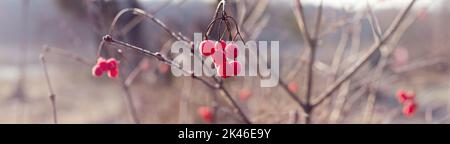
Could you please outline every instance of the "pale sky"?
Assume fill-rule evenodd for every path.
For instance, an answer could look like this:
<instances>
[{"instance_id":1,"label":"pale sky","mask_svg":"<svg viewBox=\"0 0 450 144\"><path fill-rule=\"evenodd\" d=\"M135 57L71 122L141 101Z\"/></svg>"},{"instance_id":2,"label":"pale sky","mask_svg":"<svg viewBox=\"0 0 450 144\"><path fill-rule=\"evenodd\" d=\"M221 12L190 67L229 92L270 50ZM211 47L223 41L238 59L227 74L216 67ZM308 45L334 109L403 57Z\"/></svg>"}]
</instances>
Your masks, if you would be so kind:
<instances>
[{"instance_id":1,"label":"pale sky","mask_svg":"<svg viewBox=\"0 0 450 144\"><path fill-rule=\"evenodd\" d=\"M339 8L346 7L352 7L357 9L365 7L367 2L369 2L374 9L398 7L403 7L407 5L411 0L323 0L324 4L324 5L331 6ZM441 3L446 0L418 0L416 3L416 7L422 7L431 6L431 8L437 5L434 3ZM319 4L321 0L300 0L305 4ZM293 3L293 0L268 0L271 1L282 2ZM216 0L190 0L193 1L216 2L218 1ZM140 0L143 1L167 1L165 0Z\"/></svg>"}]
</instances>

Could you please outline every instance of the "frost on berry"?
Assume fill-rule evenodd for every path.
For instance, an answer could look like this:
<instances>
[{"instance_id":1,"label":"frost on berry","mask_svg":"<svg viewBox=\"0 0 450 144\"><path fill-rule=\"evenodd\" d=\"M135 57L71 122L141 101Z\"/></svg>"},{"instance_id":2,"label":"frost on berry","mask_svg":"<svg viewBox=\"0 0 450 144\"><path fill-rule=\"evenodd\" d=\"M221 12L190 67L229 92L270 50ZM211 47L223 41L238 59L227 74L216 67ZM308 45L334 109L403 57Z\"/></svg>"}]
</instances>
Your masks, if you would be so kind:
<instances>
[{"instance_id":1,"label":"frost on berry","mask_svg":"<svg viewBox=\"0 0 450 144\"><path fill-rule=\"evenodd\" d=\"M215 45L214 42L211 40L205 40L201 42L199 48L199 50L203 56L209 56L215 53L215 47L214 49Z\"/></svg>"},{"instance_id":2,"label":"frost on berry","mask_svg":"<svg viewBox=\"0 0 450 144\"><path fill-rule=\"evenodd\" d=\"M207 123L211 123L213 120L213 113L210 107L204 106L200 107L199 107L197 111L198 114L203 121Z\"/></svg>"},{"instance_id":3,"label":"frost on berry","mask_svg":"<svg viewBox=\"0 0 450 144\"><path fill-rule=\"evenodd\" d=\"M237 58L238 54L238 48L237 44L233 43L228 44L225 48L225 53L227 58L233 59Z\"/></svg>"},{"instance_id":4,"label":"frost on berry","mask_svg":"<svg viewBox=\"0 0 450 144\"><path fill-rule=\"evenodd\" d=\"M216 51L224 51L224 49L225 49L227 45L225 41L223 40L219 40L221 41L216 42L214 48L215 46Z\"/></svg>"},{"instance_id":5,"label":"frost on berry","mask_svg":"<svg viewBox=\"0 0 450 144\"><path fill-rule=\"evenodd\" d=\"M403 110L402 111L404 116L406 117L410 117L414 116L414 115L417 110L417 103L416 105L415 101L411 100L408 100L408 102L407 100L403 106Z\"/></svg>"},{"instance_id":6,"label":"frost on berry","mask_svg":"<svg viewBox=\"0 0 450 144\"><path fill-rule=\"evenodd\" d=\"M217 51L211 56L213 60L213 61L216 66L221 66L225 64L227 60L225 54L224 55L223 51Z\"/></svg>"}]
</instances>

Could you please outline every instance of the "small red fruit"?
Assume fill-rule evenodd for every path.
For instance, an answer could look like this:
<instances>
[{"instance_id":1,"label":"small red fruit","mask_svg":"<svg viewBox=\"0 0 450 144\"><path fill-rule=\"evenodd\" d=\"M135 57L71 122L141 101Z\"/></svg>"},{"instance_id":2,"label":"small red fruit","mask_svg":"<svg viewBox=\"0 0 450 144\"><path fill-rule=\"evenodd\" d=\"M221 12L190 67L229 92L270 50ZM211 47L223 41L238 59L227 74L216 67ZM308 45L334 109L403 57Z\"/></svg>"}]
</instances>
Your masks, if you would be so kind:
<instances>
[{"instance_id":1,"label":"small red fruit","mask_svg":"<svg viewBox=\"0 0 450 144\"><path fill-rule=\"evenodd\" d=\"M298 84L294 82L290 82L288 85L289 92L290 90L292 93L296 93L298 90Z\"/></svg>"},{"instance_id":2,"label":"small red fruit","mask_svg":"<svg viewBox=\"0 0 450 144\"><path fill-rule=\"evenodd\" d=\"M414 116L415 113L417 109L417 104L412 100L408 100L408 102L407 100L403 106L403 110L402 111L405 117L410 117Z\"/></svg>"},{"instance_id":3,"label":"small red fruit","mask_svg":"<svg viewBox=\"0 0 450 144\"><path fill-rule=\"evenodd\" d=\"M151 64L149 59L145 58L146 59L143 59L139 65L140 69L143 70L148 70L150 68Z\"/></svg>"},{"instance_id":4,"label":"small red fruit","mask_svg":"<svg viewBox=\"0 0 450 144\"><path fill-rule=\"evenodd\" d=\"M107 72L109 77L111 78L115 78L118 77L119 70L119 66L117 60L113 58L106 60L103 58L101 57L97 59L97 63L94 66L92 70L92 75L96 77L100 77L104 74L103 73Z\"/></svg>"},{"instance_id":5,"label":"small red fruit","mask_svg":"<svg viewBox=\"0 0 450 144\"><path fill-rule=\"evenodd\" d=\"M109 70L108 73L108 77L113 78L117 78L118 77L118 73L119 73L118 69L111 69L113 70Z\"/></svg>"},{"instance_id":6,"label":"small red fruit","mask_svg":"<svg viewBox=\"0 0 450 144\"><path fill-rule=\"evenodd\" d=\"M212 108L210 108L206 106L201 106L203 107L199 107L197 111L198 115L202 118L203 121L207 123L211 123L213 120L213 113L211 109Z\"/></svg>"},{"instance_id":7,"label":"small red fruit","mask_svg":"<svg viewBox=\"0 0 450 144\"><path fill-rule=\"evenodd\" d=\"M408 93L408 92L403 90L399 90L397 93L397 98L400 103L403 104L407 101L410 100L414 100L415 98L415 94L413 93Z\"/></svg>"},{"instance_id":8,"label":"small red fruit","mask_svg":"<svg viewBox=\"0 0 450 144\"><path fill-rule=\"evenodd\" d=\"M214 47L215 45L213 41L211 40L205 40L201 42L199 48L199 50L203 56L209 56L215 53L215 49Z\"/></svg>"},{"instance_id":9,"label":"small red fruit","mask_svg":"<svg viewBox=\"0 0 450 144\"><path fill-rule=\"evenodd\" d=\"M109 68L108 64L106 60L103 58L101 57L97 59L96 67L97 66L99 66L99 70L100 69L103 71L107 71Z\"/></svg>"},{"instance_id":10,"label":"small red fruit","mask_svg":"<svg viewBox=\"0 0 450 144\"><path fill-rule=\"evenodd\" d=\"M92 71L92 75L96 77L101 77L103 73L102 69L98 66L97 65L93 67Z\"/></svg>"},{"instance_id":11,"label":"small red fruit","mask_svg":"<svg viewBox=\"0 0 450 144\"><path fill-rule=\"evenodd\" d=\"M112 58L111 58L106 61L108 70L113 70L118 68L118 64L116 59Z\"/></svg>"},{"instance_id":12,"label":"small red fruit","mask_svg":"<svg viewBox=\"0 0 450 144\"><path fill-rule=\"evenodd\" d=\"M238 48L237 44L233 43L228 44L225 48L225 53L227 58L233 59L237 58L238 54Z\"/></svg>"},{"instance_id":13,"label":"small red fruit","mask_svg":"<svg viewBox=\"0 0 450 144\"><path fill-rule=\"evenodd\" d=\"M227 60L225 54L224 55L223 51L217 51L211 56L213 60L213 61L216 66L220 66L225 64Z\"/></svg>"},{"instance_id":14,"label":"small red fruit","mask_svg":"<svg viewBox=\"0 0 450 144\"><path fill-rule=\"evenodd\" d=\"M243 89L239 91L239 99L242 101L246 101L250 98L251 94L251 91L248 89Z\"/></svg>"},{"instance_id":15,"label":"small red fruit","mask_svg":"<svg viewBox=\"0 0 450 144\"><path fill-rule=\"evenodd\" d=\"M222 65L216 65L217 73L217 75L223 78L227 78L231 76L232 70L231 72L232 66L228 63L226 63Z\"/></svg>"},{"instance_id":16,"label":"small red fruit","mask_svg":"<svg viewBox=\"0 0 450 144\"><path fill-rule=\"evenodd\" d=\"M166 64L162 63L159 65L159 72L163 74L165 74L169 72L170 68L170 66Z\"/></svg>"}]
</instances>

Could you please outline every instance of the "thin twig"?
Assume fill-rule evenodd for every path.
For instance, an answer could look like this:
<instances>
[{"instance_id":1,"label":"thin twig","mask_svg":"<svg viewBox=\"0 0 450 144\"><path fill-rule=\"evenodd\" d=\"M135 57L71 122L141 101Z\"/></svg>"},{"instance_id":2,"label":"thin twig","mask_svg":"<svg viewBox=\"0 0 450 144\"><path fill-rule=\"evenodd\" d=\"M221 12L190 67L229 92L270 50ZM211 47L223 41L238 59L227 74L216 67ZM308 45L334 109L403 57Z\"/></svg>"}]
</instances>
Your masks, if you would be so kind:
<instances>
[{"instance_id":1,"label":"thin twig","mask_svg":"<svg viewBox=\"0 0 450 144\"><path fill-rule=\"evenodd\" d=\"M54 124L58 124L57 108L56 105L56 95L54 93L51 83L50 78L48 72L47 65L45 59L45 55L41 53L40 58L42 66L45 76L49 92L50 92L50 94L49 98L51 102L52 108L53 120Z\"/></svg>"},{"instance_id":2,"label":"thin twig","mask_svg":"<svg viewBox=\"0 0 450 144\"><path fill-rule=\"evenodd\" d=\"M161 54L156 52L152 52L148 50L141 48L135 46L121 41L110 38L110 36L105 36L105 42L116 44L120 46L134 50L145 55L154 57L158 60L175 68L176 68L189 75L193 78L200 81L207 86L213 89L219 89L224 92L227 99L231 101L233 105L236 109L238 114L243 118L244 122L251 124L251 122L247 116L245 115L240 107L230 94L227 89L224 88L223 85L219 84L219 85L215 84L211 84L209 83L205 80L199 77L195 76L193 72L183 69L180 65L169 59L165 56Z\"/></svg>"},{"instance_id":3,"label":"thin twig","mask_svg":"<svg viewBox=\"0 0 450 144\"><path fill-rule=\"evenodd\" d=\"M412 0L408 7L400 13L389 28L381 38L380 41L375 43L368 51L368 52L363 55L361 59L358 60L355 65L354 65L339 78L338 79L334 84L327 88L325 90L317 99L313 106L315 106L319 105L335 91L340 85L351 77L355 72L359 70L368 59L383 45L388 41L393 34L397 29L408 13L409 12L416 1L417 0Z\"/></svg>"}]
</instances>

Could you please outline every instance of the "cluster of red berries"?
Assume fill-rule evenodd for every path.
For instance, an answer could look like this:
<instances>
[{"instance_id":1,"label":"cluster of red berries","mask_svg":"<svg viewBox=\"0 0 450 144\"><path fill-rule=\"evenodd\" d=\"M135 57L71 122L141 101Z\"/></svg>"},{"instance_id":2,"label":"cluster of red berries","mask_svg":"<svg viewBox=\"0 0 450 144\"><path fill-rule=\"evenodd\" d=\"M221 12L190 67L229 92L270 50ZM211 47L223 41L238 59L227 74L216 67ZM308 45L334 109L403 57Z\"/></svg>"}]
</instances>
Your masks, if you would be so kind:
<instances>
[{"instance_id":1,"label":"cluster of red berries","mask_svg":"<svg viewBox=\"0 0 450 144\"><path fill-rule=\"evenodd\" d=\"M101 58L98 58L97 62L94 66L92 70L92 75L96 77L100 77L105 73L107 73L108 77L113 78L114 78L118 77L119 73L119 64L117 60L113 58L106 60L104 58L100 57Z\"/></svg>"},{"instance_id":2,"label":"cluster of red berries","mask_svg":"<svg viewBox=\"0 0 450 144\"><path fill-rule=\"evenodd\" d=\"M208 123L212 123L214 115L210 107L204 106L200 107L197 110L198 115L199 115L204 122Z\"/></svg>"},{"instance_id":3,"label":"cluster of red berries","mask_svg":"<svg viewBox=\"0 0 450 144\"><path fill-rule=\"evenodd\" d=\"M408 117L412 117L415 113L417 110L417 105L415 99L415 94L411 92L408 92L403 90L399 90L397 93L397 97L398 101L403 105L402 113L403 111L404 116Z\"/></svg>"},{"instance_id":4,"label":"cluster of red berries","mask_svg":"<svg viewBox=\"0 0 450 144\"><path fill-rule=\"evenodd\" d=\"M236 59L238 55L238 45L233 42L232 42L228 44L223 40L222 40L215 42L211 40L205 40L200 43L199 49L200 53L204 56L209 56L212 58L216 68L218 76L220 76L223 78L227 78L231 76L235 76L239 74L241 70L241 65Z\"/></svg>"}]
</instances>

